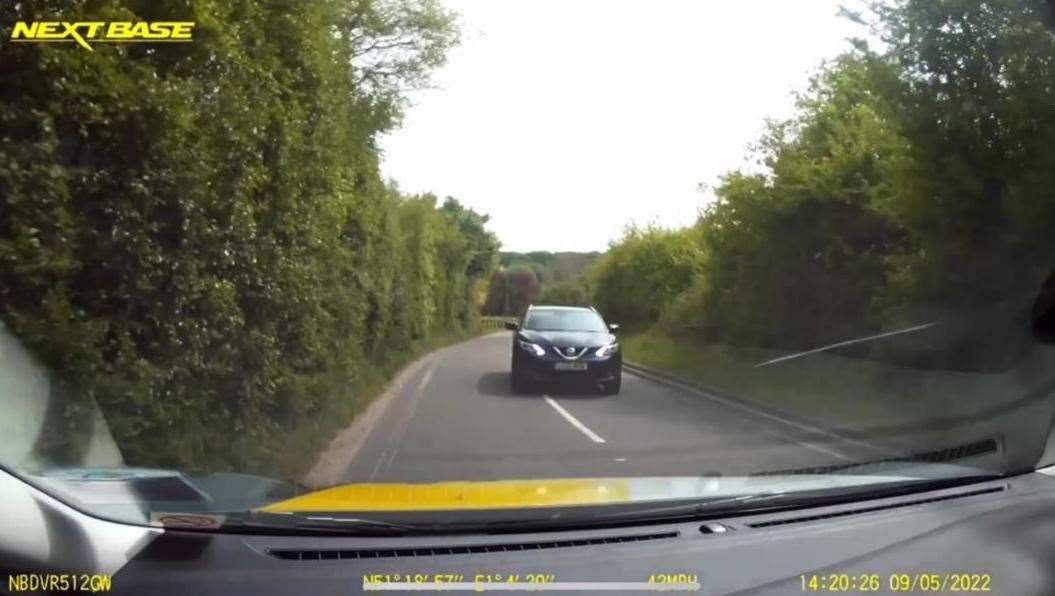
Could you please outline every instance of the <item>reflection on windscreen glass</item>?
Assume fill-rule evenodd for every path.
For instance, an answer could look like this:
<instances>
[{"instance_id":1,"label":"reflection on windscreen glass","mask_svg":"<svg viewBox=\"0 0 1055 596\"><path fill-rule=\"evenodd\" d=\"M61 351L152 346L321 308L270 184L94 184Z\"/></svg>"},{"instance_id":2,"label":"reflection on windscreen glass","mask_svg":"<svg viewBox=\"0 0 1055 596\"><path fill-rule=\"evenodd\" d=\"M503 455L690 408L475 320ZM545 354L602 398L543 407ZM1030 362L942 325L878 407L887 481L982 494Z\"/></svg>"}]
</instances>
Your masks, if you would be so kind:
<instances>
[{"instance_id":1,"label":"reflection on windscreen glass","mask_svg":"<svg viewBox=\"0 0 1055 596\"><path fill-rule=\"evenodd\" d=\"M530 313L526 318L525 329L540 331L570 331L603 332L607 330L603 322L596 314L586 311L573 311L547 310Z\"/></svg>"},{"instance_id":2,"label":"reflection on windscreen glass","mask_svg":"<svg viewBox=\"0 0 1055 596\"><path fill-rule=\"evenodd\" d=\"M1055 17L1041 0L671 3L646 6L577 1L563 8L526 2L382 0L242 4L110 2L139 21L190 22L188 38L172 43L29 39L32 23L107 21L91 4L15 3L0 20L3 46L0 130L0 466L66 501L107 517L152 524L168 514L213 514L242 523L288 524L305 511L434 512L432 522L458 521L461 509L527 520L533 508L871 489L884 484L1012 474L1055 462L1049 443L1055 400Z\"/></svg>"}]
</instances>

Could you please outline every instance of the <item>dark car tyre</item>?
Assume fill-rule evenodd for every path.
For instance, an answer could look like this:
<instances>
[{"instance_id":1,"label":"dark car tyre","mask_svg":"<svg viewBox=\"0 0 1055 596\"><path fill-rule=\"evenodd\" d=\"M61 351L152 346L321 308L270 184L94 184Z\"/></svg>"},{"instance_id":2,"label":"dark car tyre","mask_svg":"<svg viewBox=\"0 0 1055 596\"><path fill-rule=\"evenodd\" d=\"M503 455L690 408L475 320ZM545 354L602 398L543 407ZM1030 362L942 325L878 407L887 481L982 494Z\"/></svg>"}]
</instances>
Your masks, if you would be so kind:
<instances>
[{"instance_id":1,"label":"dark car tyre","mask_svg":"<svg viewBox=\"0 0 1055 596\"><path fill-rule=\"evenodd\" d=\"M527 388L527 382L515 367L511 369L510 379L512 394L521 394L526 392Z\"/></svg>"},{"instance_id":2,"label":"dark car tyre","mask_svg":"<svg viewBox=\"0 0 1055 596\"><path fill-rule=\"evenodd\" d=\"M611 381L602 385L602 393L606 395L615 395L619 393L621 389L621 372L616 377L614 381Z\"/></svg>"}]
</instances>

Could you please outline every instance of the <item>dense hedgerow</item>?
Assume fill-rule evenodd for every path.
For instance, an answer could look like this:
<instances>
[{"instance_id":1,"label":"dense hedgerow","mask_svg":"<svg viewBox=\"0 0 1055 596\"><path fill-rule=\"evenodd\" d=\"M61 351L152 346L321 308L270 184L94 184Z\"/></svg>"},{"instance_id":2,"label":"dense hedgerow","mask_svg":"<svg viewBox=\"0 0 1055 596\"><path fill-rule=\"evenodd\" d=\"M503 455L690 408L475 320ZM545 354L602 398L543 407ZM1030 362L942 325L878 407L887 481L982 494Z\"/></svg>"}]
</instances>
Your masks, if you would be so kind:
<instances>
[{"instance_id":1,"label":"dense hedgerow","mask_svg":"<svg viewBox=\"0 0 1055 596\"><path fill-rule=\"evenodd\" d=\"M8 26L17 20L194 20L193 43L157 45L97 44L92 53L71 44L5 44L0 51L0 308L5 324L48 363L80 397L100 404L128 464L267 471L286 449L287 436L333 411L334 401L355 399L366 380L434 334L463 331L474 323L473 291L490 270L498 248L482 217L450 199L439 205L433 196L405 197L379 179L377 135L397 124L404 90L422 84L457 38L453 17L429 0L184 1L104 0L71 2L21 1L4 16ZM48 454L61 460L62 448Z\"/></svg>"}]
</instances>

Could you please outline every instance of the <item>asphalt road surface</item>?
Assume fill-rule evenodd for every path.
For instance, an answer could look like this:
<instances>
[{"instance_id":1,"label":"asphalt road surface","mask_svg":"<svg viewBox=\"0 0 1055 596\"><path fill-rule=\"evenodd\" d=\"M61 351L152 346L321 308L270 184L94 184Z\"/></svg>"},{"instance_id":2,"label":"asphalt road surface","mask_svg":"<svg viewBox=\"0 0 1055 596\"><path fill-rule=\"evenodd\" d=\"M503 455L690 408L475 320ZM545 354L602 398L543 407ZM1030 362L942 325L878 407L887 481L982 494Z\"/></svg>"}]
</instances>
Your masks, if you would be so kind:
<instances>
[{"instance_id":1,"label":"asphalt road surface","mask_svg":"<svg viewBox=\"0 0 1055 596\"><path fill-rule=\"evenodd\" d=\"M750 409L710 395L625 371L621 393L613 396L562 391L555 387L540 387L536 394L513 395L509 381L511 334L506 332L481 337L434 352L399 390L356 453L342 480L346 482L416 482L526 478L736 475L874 459L877 455L867 447L810 427Z\"/></svg>"}]
</instances>

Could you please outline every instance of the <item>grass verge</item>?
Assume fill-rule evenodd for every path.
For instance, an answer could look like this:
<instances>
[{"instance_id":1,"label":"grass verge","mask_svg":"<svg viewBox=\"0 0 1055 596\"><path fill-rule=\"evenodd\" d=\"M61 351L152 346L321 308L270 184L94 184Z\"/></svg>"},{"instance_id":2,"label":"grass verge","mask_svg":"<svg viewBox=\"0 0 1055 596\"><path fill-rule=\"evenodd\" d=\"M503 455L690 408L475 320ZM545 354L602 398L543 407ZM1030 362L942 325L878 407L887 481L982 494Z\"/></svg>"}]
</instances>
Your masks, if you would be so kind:
<instances>
[{"instance_id":1,"label":"grass verge","mask_svg":"<svg viewBox=\"0 0 1055 596\"><path fill-rule=\"evenodd\" d=\"M755 365L785 354L777 351L716 345L702 346L675 339L653 330L623 337L625 360L670 373L706 388L712 388L736 398L825 426L864 429L879 427L918 426L959 416L982 415L990 409L1020 398L1035 389L1036 379L1048 379L1054 358L1051 350L1038 350L1010 370L998 373L975 373L944 370L922 370L901 367L881 362L826 353L820 353L763 367Z\"/></svg>"}]
</instances>

